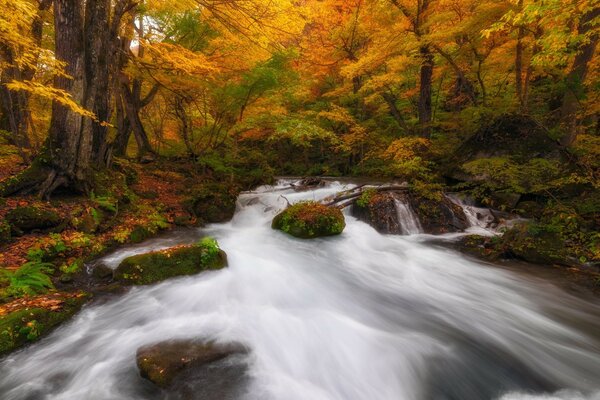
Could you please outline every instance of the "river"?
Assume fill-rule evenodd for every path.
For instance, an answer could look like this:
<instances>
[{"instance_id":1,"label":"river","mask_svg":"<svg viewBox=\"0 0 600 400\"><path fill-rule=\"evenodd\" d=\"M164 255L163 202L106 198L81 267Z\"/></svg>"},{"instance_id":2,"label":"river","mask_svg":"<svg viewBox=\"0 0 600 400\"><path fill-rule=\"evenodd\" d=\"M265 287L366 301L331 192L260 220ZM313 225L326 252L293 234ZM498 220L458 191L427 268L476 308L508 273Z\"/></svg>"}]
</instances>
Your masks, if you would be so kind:
<instances>
[{"instance_id":1,"label":"river","mask_svg":"<svg viewBox=\"0 0 600 400\"><path fill-rule=\"evenodd\" d=\"M473 260L453 250L429 243L427 235L416 234L405 236L381 235L368 225L346 215L347 226L342 236L306 241L270 229L271 218L289 201L320 199L343 189L346 184L334 183L307 193L268 187L240 196L235 217L230 223L210 225L189 236L168 236L115 252L101 260L114 268L125 256L196 239L195 235L213 235L228 254L229 268L171 280L152 286L131 288L127 293L89 304L75 318L39 342L0 360L0 400L47 400L170 399L174 395L160 392L139 377L134 356L140 346L168 339L191 338L241 342L251 350L237 376L218 375L221 382L200 381L192 384L186 398L202 399L285 400L429 400L446 399L467 400L600 399L600 301L572 295L551 280Z\"/></svg>"}]
</instances>

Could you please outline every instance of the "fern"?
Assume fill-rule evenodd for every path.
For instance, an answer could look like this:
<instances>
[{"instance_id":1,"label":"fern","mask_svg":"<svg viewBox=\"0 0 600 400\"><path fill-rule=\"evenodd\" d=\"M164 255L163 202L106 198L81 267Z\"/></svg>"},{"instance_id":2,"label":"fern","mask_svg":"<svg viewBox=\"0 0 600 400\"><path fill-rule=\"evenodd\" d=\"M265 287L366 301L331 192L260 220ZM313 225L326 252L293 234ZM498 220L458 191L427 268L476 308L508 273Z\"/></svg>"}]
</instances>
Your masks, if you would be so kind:
<instances>
[{"instance_id":1,"label":"fern","mask_svg":"<svg viewBox=\"0 0 600 400\"><path fill-rule=\"evenodd\" d=\"M53 264L34 261L29 262L24 264L17 270L12 273L9 273L9 286L6 291L13 296L29 295L33 295L47 292L50 289L54 289L54 286L48 274L53 272Z\"/></svg>"},{"instance_id":2,"label":"fern","mask_svg":"<svg viewBox=\"0 0 600 400\"><path fill-rule=\"evenodd\" d=\"M113 198L108 196L97 196L92 192L90 196L91 200L99 207L107 211L113 212L114 214L118 214L118 205L117 201Z\"/></svg>"}]
</instances>

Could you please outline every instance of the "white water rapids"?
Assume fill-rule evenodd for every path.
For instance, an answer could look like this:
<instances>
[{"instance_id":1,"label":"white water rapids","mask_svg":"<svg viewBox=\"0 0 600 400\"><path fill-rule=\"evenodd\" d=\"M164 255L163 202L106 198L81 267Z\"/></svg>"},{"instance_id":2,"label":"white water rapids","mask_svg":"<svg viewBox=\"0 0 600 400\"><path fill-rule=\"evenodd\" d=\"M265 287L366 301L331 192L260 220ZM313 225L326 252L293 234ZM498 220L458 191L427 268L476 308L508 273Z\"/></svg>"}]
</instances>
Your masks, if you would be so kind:
<instances>
[{"instance_id":1,"label":"white water rapids","mask_svg":"<svg viewBox=\"0 0 600 400\"><path fill-rule=\"evenodd\" d=\"M299 240L269 228L273 215L289 201L319 199L343 189L337 183L311 192L271 191L241 195L235 218L230 223L208 226L201 233L214 236L228 255L230 268L167 281L153 286L132 288L128 293L86 306L75 318L39 342L0 360L0 400L53 400L164 399L173 397L157 390L140 378L135 364L135 351L142 345L175 338L201 338L242 342L252 350L247 360L246 378L233 396L219 397L205 384L194 387L190 399L364 400L431 399L475 400L600 399L600 302L576 297L544 280L470 259L453 250L430 245L419 236L381 235L369 226L347 215L347 228L341 236L312 240ZM117 252L105 259L113 266L130 253L175 244L168 238Z\"/></svg>"}]
</instances>

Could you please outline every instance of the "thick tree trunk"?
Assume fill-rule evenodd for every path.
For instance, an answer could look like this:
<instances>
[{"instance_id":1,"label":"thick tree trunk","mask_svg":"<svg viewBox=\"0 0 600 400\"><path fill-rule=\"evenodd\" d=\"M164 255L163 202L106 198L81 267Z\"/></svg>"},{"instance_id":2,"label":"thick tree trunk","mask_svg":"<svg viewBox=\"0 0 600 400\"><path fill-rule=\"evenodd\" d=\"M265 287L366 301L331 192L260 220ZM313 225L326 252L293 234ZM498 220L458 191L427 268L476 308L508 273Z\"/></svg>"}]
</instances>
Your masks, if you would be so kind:
<instances>
[{"instance_id":1,"label":"thick tree trunk","mask_svg":"<svg viewBox=\"0 0 600 400\"><path fill-rule=\"evenodd\" d=\"M589 62L593 59L599 38L596 32L587 41L582 44L576 56L570 71L566 78L567 90L564 96L560 111L561 119L561 123L564 133L561 139L562 146L569 146L574 142L577 136L577 113L579 110L579 101L583 93L583 84L587 75ZM579 35L585 35L591 30L593 21L600 16L600 7L596 7L585 14L579 22L578 31Z\"/></svg>"},{"instance_id":2,"label":"thick tree trunk","mask_svg":"<svg viewBox=\"0 0 600 400\"><path fill-rule=\"evenodd\" d=\"M425 45L420 48L420 52L422 59L420 74L420 82L419 95L418 112L419 122L421 129L422 135L427 138L431 136L432 106L432 82L434 62L433 56L428 46Z\"/></svg>"},{"instance_id":3,"label":"thick tree trunk","mask_svg":"<svg viewBox=\"0 0 600 400\"><path fill-rule=\"evenodd\" d=\"M112 60L112 42L109 32L111 0L54 0L55 52L57 59L65 63L65 72L70 77L56 76L53 86L68 93L74 101L95 114L98 120L85 117L56 101L52 104L52 115L49 133L44 152L32 165L30 169L22 173L11 185L0 188L3 195L8 195L17 192L28 192L37 191L42 197L47 197L59 187L78 192L87 192L90 188L93 169L106 166L109 161L110 152L106 143L107 129L106 122L110 117L110 64Z\"/></svg>"}]
</instances>

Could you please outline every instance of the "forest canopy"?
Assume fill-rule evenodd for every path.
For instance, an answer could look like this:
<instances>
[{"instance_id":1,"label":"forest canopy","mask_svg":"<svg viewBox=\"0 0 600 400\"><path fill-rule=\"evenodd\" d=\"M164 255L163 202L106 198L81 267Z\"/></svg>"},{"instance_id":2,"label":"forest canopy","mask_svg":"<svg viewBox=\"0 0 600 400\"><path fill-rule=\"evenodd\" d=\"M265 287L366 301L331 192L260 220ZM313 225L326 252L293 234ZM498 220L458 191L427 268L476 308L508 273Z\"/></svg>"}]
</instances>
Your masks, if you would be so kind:
<instances>
[{"instance_id":1,"label":"forest canopy","mask_svg":"<svg viewBox=\"0 0 600 400\"><path fill-rule=\"evenodd\" d=\"M3 194L34 193L47 197L59 188L89 193L94 171L111 167L118 156L149 161L161 156L191 158L209 170L261 169L276 174L376 175L440 184L449 171L440 169L480 127L504 115L525 115L566 151L576 156L579 169L577 179L595 185L599 149L598 62L595 52L598 39L599 7L598 0L350 0L257 1L163 0L1 0L0 5L0 62L1 86L0 131L5 142L15 147L28 169L2 186ZM521 165L511 157L468 164L493 177L492 165ZM557 170L554 179L567 172Z\"/></svg>"}]
</instances>

